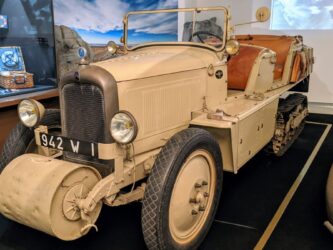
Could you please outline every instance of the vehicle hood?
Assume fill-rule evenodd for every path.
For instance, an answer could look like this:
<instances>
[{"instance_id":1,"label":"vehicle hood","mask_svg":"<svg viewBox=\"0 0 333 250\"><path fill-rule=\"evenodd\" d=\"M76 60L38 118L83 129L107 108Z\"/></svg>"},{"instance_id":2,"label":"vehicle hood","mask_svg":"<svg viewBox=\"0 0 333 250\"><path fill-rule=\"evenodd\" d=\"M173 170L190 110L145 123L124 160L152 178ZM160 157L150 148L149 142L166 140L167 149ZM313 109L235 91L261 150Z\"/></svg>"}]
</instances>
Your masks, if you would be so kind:
<instances>
[{"instance_id":1,"label":"vehicle hood","mask_svg":"<svg viewBox=\"0 0 333 250\"><path fill-rule=\"evenodd\" d=\"M126 55L93 64L108 70L112 74L117 82L127 81L132 80L180 72L204 68L208 66L214 57L216 61L216 55L209 51L201 49L201 51L196 51L192 49L169 49L157 48L151 49L150 49L131 52Z\"/></svg>"}]
</instances>

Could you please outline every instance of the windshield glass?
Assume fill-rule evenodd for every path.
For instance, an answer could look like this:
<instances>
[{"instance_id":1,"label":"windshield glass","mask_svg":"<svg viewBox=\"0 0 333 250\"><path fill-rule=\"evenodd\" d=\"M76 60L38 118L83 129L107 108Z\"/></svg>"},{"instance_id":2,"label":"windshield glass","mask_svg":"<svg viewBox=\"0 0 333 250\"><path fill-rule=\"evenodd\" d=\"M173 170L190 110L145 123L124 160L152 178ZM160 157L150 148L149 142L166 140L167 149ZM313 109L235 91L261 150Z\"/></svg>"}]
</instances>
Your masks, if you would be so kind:
<instances>
[{"instance_id":1,"label":"windshield glass","mask_svg":"<svg viewBox=\"0 0 333 250\"><path fill-rule=\"evenodd\" d=\"M138 46L154 43L156 44L169 43L198 44L211 47L218 51L222 50L225 46L227 11L224 7L218 7L216 8L182 9L174 10L142 11L129 13L125 22L125 42L128 49L132 49Z\"/></svg>"}]
</instances>

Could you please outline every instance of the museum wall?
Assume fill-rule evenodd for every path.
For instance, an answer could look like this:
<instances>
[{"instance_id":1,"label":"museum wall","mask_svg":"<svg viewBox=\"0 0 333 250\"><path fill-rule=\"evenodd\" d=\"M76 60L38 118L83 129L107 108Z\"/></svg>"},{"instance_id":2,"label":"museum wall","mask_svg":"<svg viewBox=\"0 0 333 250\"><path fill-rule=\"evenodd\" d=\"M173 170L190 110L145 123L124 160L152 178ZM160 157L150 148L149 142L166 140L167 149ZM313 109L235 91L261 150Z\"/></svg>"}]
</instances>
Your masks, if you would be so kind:
<instances>
[{"instance_id":1,"label":"museum wall","mask_svg":"<svg viewBox=\"0 0 333 250\"><path fill-rule=\"evenodd\" d=\"M315 52L315 60L314 71L311 77L310 91L308 95L310 102L333 104L333 93L332 74L331 76L332 68L332 62L333 52L332 48L333 36L333 30L294 30L274 31L270 30L270 23L265 23L263 24L256 24L248 28L248 32L253 30L258 33L269 34L279 34L292 35L299 34L303 36L306 44L313 47ZM272 0L245 0L248 1L252 1L252 5L253 13L259 6L270 6Z\"/></svg>"}]
</instances>

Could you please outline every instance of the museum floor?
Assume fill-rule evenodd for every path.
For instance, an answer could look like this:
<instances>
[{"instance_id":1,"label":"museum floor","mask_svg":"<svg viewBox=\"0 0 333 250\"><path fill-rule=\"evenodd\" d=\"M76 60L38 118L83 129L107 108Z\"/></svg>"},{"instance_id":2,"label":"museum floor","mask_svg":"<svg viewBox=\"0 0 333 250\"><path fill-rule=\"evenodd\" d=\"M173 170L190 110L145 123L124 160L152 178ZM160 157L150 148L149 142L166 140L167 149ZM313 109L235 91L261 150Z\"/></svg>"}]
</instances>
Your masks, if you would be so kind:
<instances>
[{"instance_id":1,"label":"museum floor","mask_svg":"<svg viewBox=\"0 0 333 250\"><path fill-rule=\"evenodd\" d=\"M322 224L326 218L324 197L326 179L333 160L333 128L327 133L333 121L333 116L315 115L310 115L307 121L316 122L307 124L300 137L285 155L280 158L271 157L262 152L255 157L242 169L238 175L225 174L224 181L224 187L220 206L213 226L201 248L209 250L215 249L234 250L252 249L256 246L265 246L265 249L303 250L312 249L333 249L333 237ZM7 249L34 250L101 249L145 249L140 222L140 203L135 203L127 206L115 208L104 207L100 218L97 223L99 229L98 233L93 232L81 239L74 242L62 242L45 234L7 220L0 216L0 250ZM301 170L305 171L309 167L307 174L302 180ZM320 148L320 141L324 142Z\"/></svg>"}]
</instances>

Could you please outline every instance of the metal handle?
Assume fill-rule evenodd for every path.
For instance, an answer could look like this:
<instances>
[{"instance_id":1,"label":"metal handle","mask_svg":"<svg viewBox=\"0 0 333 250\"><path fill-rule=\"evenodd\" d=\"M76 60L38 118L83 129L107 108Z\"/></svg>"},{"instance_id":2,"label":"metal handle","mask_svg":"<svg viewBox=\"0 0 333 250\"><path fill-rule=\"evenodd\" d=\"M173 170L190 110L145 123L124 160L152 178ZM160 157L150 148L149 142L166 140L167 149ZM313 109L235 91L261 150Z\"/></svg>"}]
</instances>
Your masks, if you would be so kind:
<instances>
[{"instance_id":1,"label":"metal handle","mask_svg":"<svg viewBox=\"0 0 333 250\"><path fill-rule=\"evenodd\" d=\"M16 85L17 83L18 85L22 84L22 85L26 83L26 76L24 75L16 75L16 77L15 75L13 79Z\"/></svg>"}]
</instances>

